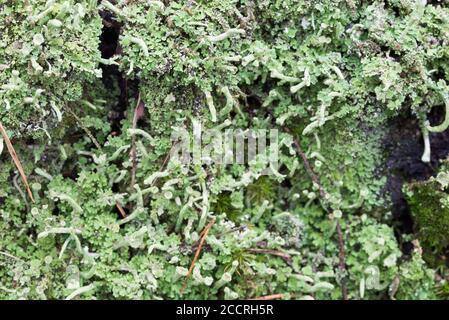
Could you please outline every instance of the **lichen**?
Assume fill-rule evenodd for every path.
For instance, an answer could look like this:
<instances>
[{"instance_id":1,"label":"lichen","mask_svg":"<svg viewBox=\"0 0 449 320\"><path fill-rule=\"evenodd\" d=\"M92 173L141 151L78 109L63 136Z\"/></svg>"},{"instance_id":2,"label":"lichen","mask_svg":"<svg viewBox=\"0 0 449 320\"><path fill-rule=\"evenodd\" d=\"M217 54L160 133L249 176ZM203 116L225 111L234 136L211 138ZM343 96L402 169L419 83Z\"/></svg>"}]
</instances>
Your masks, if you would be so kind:
<instances>
[{"instance_id":1,"label":"lichen","mask_svg":"<svg viewBox=\"0 0 449 320\"><path fill-rule=\"evenodd\" d=\"M414 244L411 255L402 252L389 208L383 144L389 137L390 122L400 116L418 120L416 130L422 129L425 145L424 161L432 161L429 132L445 131L448 117L435 127L429 124L431 109L447 106L449 5L437 2L391 0L379 1L234 0L188 1L105 1L83 0L0 1L0 119L14 145L35 196L35 204L27 201L14 166L0 141L0 299L245 299L281 293L285 299L396 299L435 299L435 272L446 268L429 261L433 252L443 252L449 243L448 170L444 163L435 179L407 185L406 196L416 224L416 234L400 235ZM175 156L186 133L233 130L241 136L274 132L278 140L255 157L230 164L212 162L212 154L199 154L200 162L185 162ZM191 269L193 258L204 236L202 251ZM189 143L187 152L198 156L198 147ZM213 136L202 137L205 144L214 140ZM438 283L439 292L444 291L444 284Z\"/></svg>"}]
</instances>

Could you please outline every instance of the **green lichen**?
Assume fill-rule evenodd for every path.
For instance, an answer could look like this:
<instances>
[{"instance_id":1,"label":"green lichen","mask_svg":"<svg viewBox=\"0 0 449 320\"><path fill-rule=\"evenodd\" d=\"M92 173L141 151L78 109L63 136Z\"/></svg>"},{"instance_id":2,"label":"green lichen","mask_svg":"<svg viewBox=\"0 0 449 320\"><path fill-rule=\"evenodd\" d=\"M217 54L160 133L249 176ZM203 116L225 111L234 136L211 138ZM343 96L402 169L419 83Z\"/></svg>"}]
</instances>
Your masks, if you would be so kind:
<instances>
[{"instance_id":1,"label":"green lichen","mask_svg":"<svg viewBox=\"0 0 449 320\"><path fill-rule=\"evenodd\" d=\"M0 14L2 39L0 43L0 98L2 102L0 113L0 119L4 125L16 135L25 135L44 136L61 121L61 113L66 105L80 99L83 93L83 85L102 75L99 66L101 55L98 48L101 29L101 22L95 1L51 1L15 2L2 0L0 4Z\"/></svg>"},{"instance_id":2,"label":"green lichen","mask_svg":"<svg viewBox=\"0 0 449 320\"><path fill-rule=\"evenodd\" d=\"M428 251L441 251L448 246L447 173L444 165L435 179L407 186L407 197L418 231L408 237L415 245L411 257L401 252L388 208L389 194L385 194L384 145L391 120L406 115L419 120L425 140L425 161L431 160L429 131L444 131L447 120L435 128L425 122L431 109L447 103L449 14L447 3L393 0L379 1L225 0L177 2L173 1L0 1L0 120L10 134L37 201L29 203L15 168L0 139L0 299L242 299L280 293L287 299L342 299L342 287L346 287L349 299L433 299L444 290L444 283L436 285ZM201 129L279 130L278 167L274 167L265 153L245 163L223 164L211 162L184 163L170 153L180 145L172 139L172 133L190 131ZM206 224L214 221L183 294L181 289ZM119 43L102 43L117 48L111 58L102 57L99 46L102 30L117 34ZM344 272L340 262L342 248L345 252ZM415 237L422 242L423 255Z\"/></svg>"}]
</instances>

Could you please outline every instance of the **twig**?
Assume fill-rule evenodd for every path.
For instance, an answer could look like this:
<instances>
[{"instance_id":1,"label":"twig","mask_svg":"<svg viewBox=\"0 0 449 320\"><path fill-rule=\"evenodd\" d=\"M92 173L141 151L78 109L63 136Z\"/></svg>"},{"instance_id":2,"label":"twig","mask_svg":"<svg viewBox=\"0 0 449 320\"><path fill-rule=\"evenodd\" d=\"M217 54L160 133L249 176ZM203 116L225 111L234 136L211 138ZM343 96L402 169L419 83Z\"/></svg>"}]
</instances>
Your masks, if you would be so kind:
<instances>
[{"instance_id":1,"label":"twig","mask_svg":"<svg viewBox=\"0 0 449 320\"><path fill-rule=\"evenodd\" d=\"M346 271L345 253L344 244L344 239L340 223L337 221L336 227L337 231L338 238L339 258L339 267L340 271L343 275L343 279L341 281L341 288L342 296L343 300L348 300L348 295L346 283L346 280L344 276Z\"/></svg>"},{"instance_id":2,"label":"twig","mask_svg":"<svg viewBox=\"0 0 449 320\"><path fill-rule=\"evenodd\" d=\"M121 218L126 218L127 216L127 215L124 209L121 204L117 201L116 202L116 206L119 211L121 216L123 217Z\"/></svg>"},{"instance_id":3,"label":"twig","mask_svg":"<svg viewBox=\"0 0 449 320\"><path fill-rule=\"evenodd\" d=\"M170 159L171 155L171 153L176 145L180 142L177 141L173 143L169 151L164 159L164 160L159 170L159 171L163 171L164 170L166 165Z\"/></svg>"},{"instance_id":4,"label":"twig","mask_svg":"<svg viewBox=\"0 0 449 320\"><path fill-rule=\"evenodd\" d=\"M282 299L284 296L284 294L274 294L272 295L265 296L253 298L254 299L248 299L251 300L265 300L263 301L269 300Z\"/></svg>"},{"instance_id":5,"label":"twig","mask_svg":"<svg viewBox=\"0 0 449 320\"><path fill-rule=\"evenodd\" d=\"M288 263L290 264L291 262L291 255L287 253L281 251L268 249L264 249L250 248L251 249L247 249L246 251L257 254L266 254L275 256L279 257L283 259Z\"/></svg>"},{"instance_id":6,"label":"twig","mask_svg":"<svg viewBox=\"0 0 449 320\"><path fill-rule=\"evenodd\" d=\"M306 170L308 174L312 180L317 186L319 190L320 195L323 199L327 199L327 195L325 191L321 185L319 178L315 173L312 168L308 160L297 139L293 138L293 141L296 148L298 154L299 154L303 161ZM291 134L291 132L288 128L284 128L286 132Z\"/></svg>"},{"instance_id":7,"label":"twig","mask_svg":"<svg viewBox=\"0 0 449 320\"><path fill-rule=\"evenodd\" d=\"M293 138L294 144L298 153L302 159L305 167L308 174L312 180L317 186L319 190L320 195L325 201L328 197L328 194L321 185L319 177L315 173L312 168L308 160L297 139ZM346 264L344 244L344 239L340 223L337 219L336 226L338 239L339 259L339 268L340 272L344 275L346 271ZM343 300L348 300L348 296L345 278L341 280L341 291ZM288 128L284 128L286 132L291 134L291 132Z\"/></svg>"},{"instance_id":8,"label":"twig","mask_svg":"<svg viewBox=\"0 0 449 320\"><path fill-rule=\"evenodd\" d=\"M27 178L20 161L12 144L1 122L0 123L0 130L7 147L8 151L12 158L14 163L20 174L21 178L24 183L30 198L33 203L35 202L30 188L28 183Z\"/></svg>"},{"instance_id":9,"label":"twig","mask_svg":"<svg viewBox=\"0 0 449 320\"><path fill-rule=\"evenodd\" d=\"M75 113L75 112L68 107L64 107L64 109L70 113L74 118L78 124L88 136L91 140L92 142L98 150L101 150L102 148L98 141L96 139L88 128L83 125L81 120Z\"/></svg>"},{"instance_id":10,"label":"twig","mask_svg":"<svg viewBox=\"0 0 449 320\"><path fill-rule=\"evenodd\" d=\"M247 227L246 225L240 225L242 226L235 227L229 230L225 231L221 233L216 234L215 237L218 239L222 237L224 235L231 233L240 231L244 231Z\"/></svg>"},{"instance_id":11,"label":"twig","mask_svg":"<svg viewBox=\"0 0 449 320\"><path fill-rule=\"evenodd\" d=\"M213 225L215 223L215 219L213 219L204 229L201 233L201 238L193 260L187 274L182 288L180 292L181 294L182 295L187 285L188 281L189 278L192 272L196 262L200 254L205 240L210 229Z\"/></svg>"}]
</instances>

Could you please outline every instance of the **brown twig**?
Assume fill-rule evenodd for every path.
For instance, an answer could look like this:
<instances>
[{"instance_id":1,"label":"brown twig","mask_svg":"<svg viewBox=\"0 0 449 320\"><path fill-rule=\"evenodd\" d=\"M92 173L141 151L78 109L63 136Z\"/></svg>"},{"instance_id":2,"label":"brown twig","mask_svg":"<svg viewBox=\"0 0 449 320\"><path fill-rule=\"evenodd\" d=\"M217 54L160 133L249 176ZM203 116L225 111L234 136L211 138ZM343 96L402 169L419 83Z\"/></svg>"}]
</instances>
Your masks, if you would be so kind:
<instances>
[{"instance_id":1,"label":"brown twig","mask_svg":"<svg viewBox=\"0 0 449 320\"><path fill-rule=\"evenodd\" d=\"M320 195L325 201L328 197L328 194L321 185L320 180L317 174L313 170L308 160L306 155L302 149L298 140L293 137L293 141L295 146L298 153L302 159L306 170L308 174L312 180L317 186L319 190ZM339 266L340 272L344 275L346 272L346 262L344 244L344 238L341 226L338 220L336 222L336 227L338 239L339 259ZM343 300L348 300L348 296L345 278L341 280L341 291ZM286 132L291 134L291 132L288 128L284 128Z\"/></svg>"},{"instance_id":2,"label":"brown twig","mask_svg":"<svg viewBox=\"0 0 449 320\"><path fill-rule=\"evenodd\" d=\"M247 226L245 225L240 225L242 226L235 227L229 230L216 234L215 237L218 239L222 237L224 235L232 233L246 230Z\"/></svg>"},{"instance_id":3,"label":"brown twig","mask_svg":"<svg viewBox=\"0 0 449 320\"><path fill-rule=\"evenodd\" d=\"M120 203L121 202L116 201L116 206L119 211L121 216L123 217L121 218L126 218L127 216L127 215L124 209Z\"/></svg>"},{"instance_id":4,"label":"brown twig","mask_svg":"<svg viewBox=\"0 0 449 320\"><path fill-rule=\"evenodd\" d=\"M163 163L162 164L159 171L163 171L165 168L165 167L170 159L171 155L171 153L176 145L178 144L178 140L177 142L174 142L171 147L169 151L164 159Z\"/></svg>"},{"instance_id":5,"label":"brown twig","mask_svg":"<svg viewBox=\"0 0 449 320\"><path fill-rule=\"evenodd\" d=\"M298 154L299 154L303 161L306 170L308 174L312 180L317 186L319 190L320 196L325 199L327 198L326 192L325 191L321 185L319 178L315 173L312 168L308 159L299 143L297 139L293 138L293 141L296 148ZM288 128L284 128L286 132L291 134L290 130Z\"/></svg>"},{"instance_id":6,"label":"brown twig","mask_svg":"<svg viewBox=\"0 0 449 320\"><path fill-rule=\"evenodd\" d=\"M341 288L342 296L343 300L348 300L348 295L345 276L346 270L345 252L344 245L344 239L340 223L337 221L336 227L337 231L338 238L339 258L339 267L341 274L342 272L343 277L341 281Z\"/></svg>"},{"instance_id":7,"label":"brown twig","mask_svg":"<svg viewBox=\"0 0 449 320\"><path fill-rule=\"evenodd\" d=\"M215 223L215 219L213 219L204 229L201 233L200 236L201 236L200 241L193 260L191 264L187 274L182 288L180 292L181 294L182 295L187 285L188 281L189 278L192 272L196 262L200 254L205 240L210 229L213 225Z\"/></svg>"},{"instance_id":8,"label":"brown twig","mask_svg":"<svg viewBox=\"0 0 449 320\"><path fill-rule=\"evenodd\" d=\"M12 144L1 122L0 123L0 130L6 145L9 153L12 158L15 165L18 170L22 180L24 183L27 190L27 192L30 198L33 203L35 202L33 196L33 195L29 186L26 175L20 161Z\"/></svg>"},{"instance_id":9,"label":"brown twig","mask_svg":"<svg viewBox=\"0 0 449 320\"><path fill-rule=\"evenodd\" d=\"M290 254L277 250L266 249L250 248L251 249L247 249L246 251L257 254L266 254L275 256L279 257L283 259L288 263L292 263L291 262L292 259Z\"/></svg>"},{"instance_id":10,"label":"brown twig","mask_svg":"<svg viewBox=\"0 0 449 320\"><path fill-rule=\"evenodd\" d=\"M265 300L263 301L269 300L282 299L284 296L284 294L275 294L271 295L259 297L253 298L248 300Z\"/></svg>"},{"instance_id":11,"label":"brown twig","mask_svg":"<svg viewBox=\"0 0 449 320\"><path fill-rule=\"evenodd\" d=\"M81 120L75 113L72 109L68 107L64 107L64 109L69 112L81 128L88 136L91 140L92 142L98 150L101 150L102 148L101 146L92 133L88 128L84 126Z\"/></svg>"}]
</instances>

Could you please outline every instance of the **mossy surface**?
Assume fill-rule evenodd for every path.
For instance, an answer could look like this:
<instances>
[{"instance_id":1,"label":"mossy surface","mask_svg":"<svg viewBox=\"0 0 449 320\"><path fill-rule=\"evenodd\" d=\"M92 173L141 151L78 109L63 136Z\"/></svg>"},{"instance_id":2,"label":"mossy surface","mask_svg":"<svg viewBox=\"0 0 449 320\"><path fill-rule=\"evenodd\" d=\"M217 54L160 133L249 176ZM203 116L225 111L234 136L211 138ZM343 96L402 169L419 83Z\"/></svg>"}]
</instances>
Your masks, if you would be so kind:
<instances>
[{"instance_id":1,"label":"mossy surface","mask_svg":"<svg viewBox=\"0 0 449 320\"><path fill-rule=\"evenodd\" d=\"M440 170L439 174L435 177L425 182L419 182L408 185L406 189L406 195L420 238L425 246L429 248L434 248L439 251L449 246L449 195L447 191L447 185L446 181L447 173L447 163L445 163Z\"/></svg>"},{"instance_id":2,"label":"mossy surface","mask_svg":"<svg viewBox=\"0 0 449 320\"><path fill-rule=\"evenodd\" d=\"M83 87L102 75L100 67L101 55L98 49L102 25L98 12L96 1L13 1L1 0L0 5L0 33L3 37L0 41L0 121L16 136L21 135L39 137L48 136L50 131L61 122L66 107L78 109L82 106Z\"/></svg>"},{"instance_id":3,"label":"mossy surface","mask_svg":"<svg viewBox=\"0 0 449 320\"><path fill-rule=\"evenodd\" d=\"M412 0L262 0L180 1L72 0L0 1L0 122L4 125L20 159L35 200L30 199L2 138L0 142L0 299L247 299L282 293L284 299L341 299L346 296L350 299L434 299L437 285L444 294L445 286L433 274L443 275L447 268L422 260L428 252L445 251L449 227L446 164L431 181L409 185L407 195L417 226L416 234L400 235L413 245L411 252L402 252L384 188L386 182L384 148L390 121L402 115L419 135L433 109L444 106L449 79L449 8L447 2ZM204 129L275 130L278 134L278 166L272 166L266 153L244 163L217 164L205 155L199 163L181 161L169 152L179 145L173 134L200 128ZM188 272L205 231L209 230L189 278Z\"/></svg>"}]
</instances>

